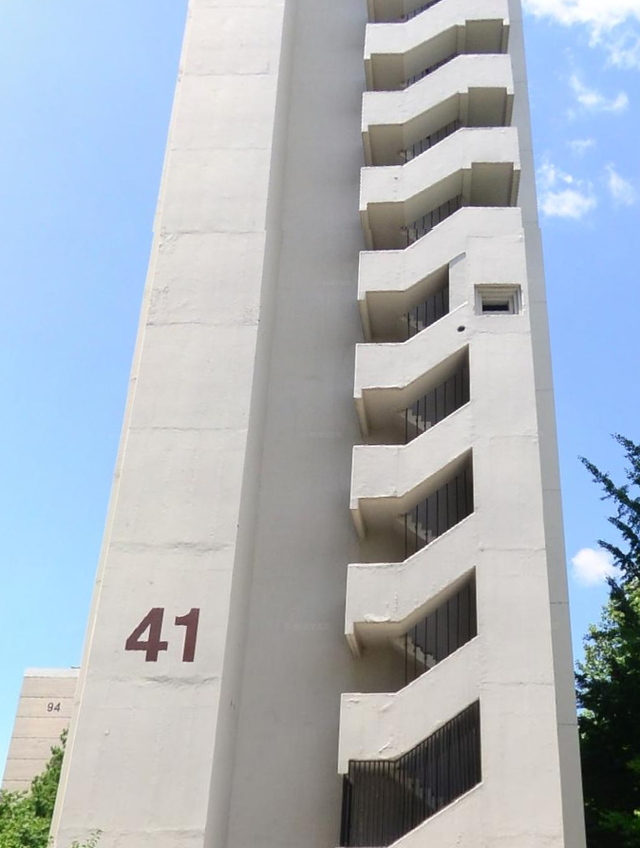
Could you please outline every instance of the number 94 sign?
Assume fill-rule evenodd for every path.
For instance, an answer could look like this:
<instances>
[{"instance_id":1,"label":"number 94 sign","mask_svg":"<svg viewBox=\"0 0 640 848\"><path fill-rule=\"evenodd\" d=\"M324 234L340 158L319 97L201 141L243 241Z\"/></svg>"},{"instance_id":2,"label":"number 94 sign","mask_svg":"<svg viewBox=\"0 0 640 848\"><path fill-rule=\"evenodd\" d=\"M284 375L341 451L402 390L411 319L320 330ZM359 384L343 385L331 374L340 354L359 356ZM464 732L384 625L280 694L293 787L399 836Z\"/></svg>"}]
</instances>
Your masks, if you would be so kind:
<instances>
[{"instance_id":1,"label":"number 94 sign","mask_svg":"<svg viewBox=\"0 0 640 848\"><path fill-rule=\"evenodd\" d=\"M153 608L149 612L132 632L125 642L125 651L145 652L145 662L157 662L161 652L166 652L170 644L162 639L162 632L165 612L165 608ZM194 662L197 643L200 609L194 608L185 615L175 617L174 626L185 627L183 647L182 662L187 663Z\"/></svg>"}]
</instances>

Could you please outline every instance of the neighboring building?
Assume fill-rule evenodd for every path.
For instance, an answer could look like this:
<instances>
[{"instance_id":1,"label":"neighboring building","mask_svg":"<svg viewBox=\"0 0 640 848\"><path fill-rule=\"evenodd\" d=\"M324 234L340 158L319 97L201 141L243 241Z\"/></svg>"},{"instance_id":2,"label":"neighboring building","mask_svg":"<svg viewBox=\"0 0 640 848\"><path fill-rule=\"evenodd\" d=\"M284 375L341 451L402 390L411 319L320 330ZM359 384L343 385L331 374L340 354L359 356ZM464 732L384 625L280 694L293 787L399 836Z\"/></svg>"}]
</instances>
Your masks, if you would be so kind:
<instances>
[{"instance_id":1,"label":"neighboring building","mask_svg":"<svg viewBox=\"0 0 640 848\"><path fill-rule=\"evenodd\" d=\"M43 771L50 758L52 747L59 745L62 732L68 728L78 681L78 669L69 668L65 669L27 669L24 678L1 788L8 791L25 791L29 789L32 780Z\"/></svg>"},{"instance_id":2,"label":"neighboring building","mask_svg":"<svg viewBox=\"0 0 640 848\"><path fill-rule=\"evenodd\" d=\"M59 848L100 828L102 848L333 848L337 845L460 848L584 848L582 808L550 359L519 0L368 0L343 0L192 0L169 141L128 406L72 729L53 830Z\"/></svg>"}]
</instances>

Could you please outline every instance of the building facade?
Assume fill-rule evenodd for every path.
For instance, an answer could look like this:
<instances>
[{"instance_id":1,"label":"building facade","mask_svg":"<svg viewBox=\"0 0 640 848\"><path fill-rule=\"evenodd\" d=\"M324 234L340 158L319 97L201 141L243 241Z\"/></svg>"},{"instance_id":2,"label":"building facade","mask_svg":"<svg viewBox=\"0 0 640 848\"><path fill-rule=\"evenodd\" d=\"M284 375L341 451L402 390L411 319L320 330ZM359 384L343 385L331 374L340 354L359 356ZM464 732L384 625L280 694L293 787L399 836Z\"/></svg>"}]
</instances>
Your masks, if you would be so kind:
<instances>
[{"instance_id":1,"label":"building facade","mask_svg":"<svg viewBox=\"0 0 640 848\"><path fill-rule=\"evenodd\" d=\"M27 669L24 676L2 783L2 790L23 792L29 790L32 780L43 772L51 756L51 749L60 744L61 735L69 726L78 678L78 669Z\"/></svg>"},{"instance_id":2,"label":"building facade","mask_svg":"<svg viewBox=\"0 0 640 848\"><path fill-rule=\"evenodd\" d=\"M53 833L58 848L100 829L103 848L316 848L436 845L440 848L584 848L584 837L552 384L540 235L538 229L520 1L500 0L191 0L123 434Z\"/></svg>"}]
</instances>

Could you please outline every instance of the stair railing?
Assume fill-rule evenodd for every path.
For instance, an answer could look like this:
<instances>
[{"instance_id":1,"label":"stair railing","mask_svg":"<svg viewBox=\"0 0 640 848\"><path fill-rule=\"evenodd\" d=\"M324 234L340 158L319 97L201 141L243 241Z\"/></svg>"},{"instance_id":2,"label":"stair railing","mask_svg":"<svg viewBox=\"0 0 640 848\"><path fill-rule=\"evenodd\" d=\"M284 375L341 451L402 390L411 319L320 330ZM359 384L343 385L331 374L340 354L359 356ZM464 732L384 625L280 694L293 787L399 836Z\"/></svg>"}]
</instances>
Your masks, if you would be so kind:
<instances>
[{"instance_id":1,"label":"stair railing","mask_svg":"<svg viewBox=\"0 0 640 848\"><path fill-rule=\"evenodd\" d=\"M341 845L347 847L384 848L399 839L481 782L480 707L477 701L405 755L393 760L355 760L350 762L348 774L344 777L341 837Z\"/></svg>"}]
</instances>

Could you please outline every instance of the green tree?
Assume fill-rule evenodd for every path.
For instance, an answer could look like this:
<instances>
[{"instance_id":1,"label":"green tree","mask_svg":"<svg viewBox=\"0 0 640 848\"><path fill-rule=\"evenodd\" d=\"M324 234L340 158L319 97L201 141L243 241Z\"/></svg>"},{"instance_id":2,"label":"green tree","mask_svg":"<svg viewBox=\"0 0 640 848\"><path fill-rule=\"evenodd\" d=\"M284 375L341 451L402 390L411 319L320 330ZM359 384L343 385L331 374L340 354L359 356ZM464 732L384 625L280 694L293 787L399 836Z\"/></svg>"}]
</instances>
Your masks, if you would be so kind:
<instances>
[{"instance_id":1,"label":"green tree","mask_svg":"<svg viewBox=\"0 0 640 848\"><path fill-rule=\"evenodd\" d=\"M66 729L61 736L61 744L51 749L51 756L42 774L37 776L31 783L30 798L33 809L36 816L51 822L53 815L60 779L67 738Z\"/></svg>"},{"instance_id":2,"label":"green tree","mask_svg":"<svg viewBox=\"0 0 640 848\"><path fill-rule=\"evenodd\" d=\"M582 763L589 848L637 848L640 844L640 446L617 434L615 439L623 449L626 461L626 482L620 486L586 459L581 459L603 492L603 498L614 504L614 514L608 518L619 538L617 545L601 539L599 545L610 553L617 568L616 576L609 579L609 599L599 624L591 627L585 639L585 660L578 664L577 685Z\"/></svg>"},{"instance_id":3,"label":"green tree","mask_svg":"<svg viewBox=\"0 0 640 848\"><path fill-rule=\"evenodd\" d=\"M11 792L0 792L0 848L46 848L50 845L49 834L61 772L67 735L65 731L61 738L61 744L52 748L51 757L43 773L33 780L29 792L25 793ZM70 848L96 848L99 834L95 834L85 845L74 843Z\"/></svg>"},{"instance_id":4,"label":"green tree","mask_svg":"<svg viewBox=\"0 0 640 848\"><path fill-rule=\"evenodd\" d=\"M0 796L0 848L47 848L50 826L50 820L38 817L35 813L28 794L3 792Z\"/></svg>"}]
</instances>

